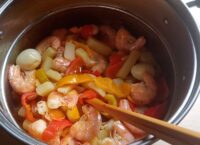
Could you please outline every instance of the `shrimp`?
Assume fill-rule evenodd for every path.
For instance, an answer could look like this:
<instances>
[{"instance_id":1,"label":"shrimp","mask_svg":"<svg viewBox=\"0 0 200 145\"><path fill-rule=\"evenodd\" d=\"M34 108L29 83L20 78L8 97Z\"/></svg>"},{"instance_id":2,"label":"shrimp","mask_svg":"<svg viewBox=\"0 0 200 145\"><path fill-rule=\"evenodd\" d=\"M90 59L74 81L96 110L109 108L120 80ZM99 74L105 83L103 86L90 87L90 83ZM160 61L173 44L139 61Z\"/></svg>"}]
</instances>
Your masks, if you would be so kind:
<instances>
[{"instance_id":1,"label":"shrimp","mask_svg":"<svg viewBox=\"0 0 200 145\"><path fill-rule=\"evenodd\" d=\"M79 121L78 120L75 124L74 123L70 129L70 135L76 139L80 141L87 142L94 138L98 133L100 129L102 122L101 116L92 106L86 105L82 107L82 108L84 115L81 117Z\"/></svg>"},{"instance_id":2,"label":"shrimp","mask_svg":"<svg viewBox=\"0 0 200 145\"><path fill-rule=\"evenodd\" d=\"M100 74L104 72L107 66L107 63L103 56L100 55L96 53L94 53L94 60L97 62L96 65L93 66L92 69L93 72L99 72Z\"/></svg>"},{"instance_id":3,"label":"shrimp","mask_svg":"<svg viewBox=\"0 0 200 145\"><path fill-rule=\"evenodd\" d=\"M102 25L102 27L101 25L99 29L100 31L101 36L102 34L102 38L103 40L102 41L112 48L116 47L115 46L115 41L116 31L111 27L106 25Z\"/></svg>"},{"instance_id":4,"label":"shrimp","mask_svg":"<svg viewBox=\"0 0 200 145\"><path fill-rule=\"evenodd\" d=\"M138 128L133 125L126 122L123 122L125 126L129 129L130 132L134 134L135 137L142 137L146 135L146 133L142 130ZM120 108L125 110L132 111L128 101L129 100L123 99L121 101L120 99L119 106Z\"/></svg>"},{"instance_id":5,"label":"shrimp","mask_svg":"<svg viewBox=\"0 0 200 145\"><path fill-rule=\"evenodd\" d=\"M14 91L20 94L31 92L35 90L36 86L35 87L36 81L35 74L35 70L21 72L21 70L19 66L17 65L11 65L9 69L8 76L8 77L10 84Z\"/></svg>"},{"instance_id":6,"label":"shrimp","mask_svg":"<svg viewBox=\"0 0 200 145\"><path fill-rule=\"evenodd\" d=\"M60 145L75 145L75 141L70 135L66 135L61 141Z\"/></svg>"},{"instance_id":7,"label":"shrimp","mask_svg":"<svg viewBox=\"0 0 200 145\"><path fill-rule=\"evenodd\" d=\"M67 108L71 109L75 107L78 102L79 96L77 92L78 91L73 90L71 91L64 96L62 98L62 106L67 106Z\"/></svg>"},{"instance_id":8,"label":"shrimp","mask_svg":"<svg viewBox=\"0 0 200 145\"><path fill-rule=\"evenodd\" d=\"M117 49L120 50L125 50L130 51L142 48L145 45L146 41L144 37L142 36L137 39L129 33L126 29L122 28L120 28L117 32L115 40L115 44Z\"/></svg>"},{"instance_id":9,"label":"shrimp","mask_svg":"<svg viewBox=\"0 0 200 145\"><path fill-rule=\"evenodd\" d=\"M63 57L64 52L65 48L61 46L61 48L60 46L57 50L56 57Z\"/></svg>"},{"instance_id":10,"label":"shrimp","mask_svg":"<svg viewBox=\"0 0 200 145\"><path fill-rule=\"evenodd\" d=\"M75 107L78 102L78 97L79 97L77 92L74 90L71 91L65 95L61 93L55 92L57 91L52 92L48 95L47 102L47 104L48 108L52 109L56 109L62 106L65 107L69 108L71 109Z\"/></svg>"},{"instance_id":11,"label":"shrimp","mask_svg":"<svg viewBox=\"0 0 200 145\"><path fill-rule=\"evenodd\" d=\"M36 47L37 50L42 54L43 54L45 50L49 47L51 47L55 49L58 49L61 45L61 41L58 37L54 36L49 36L51 37L48 37L41 41Z\"/></svg>"},{"instance_id":12,"label":"shrimp","mask_svg":"<svg viewBox=\"0 0 200 145\"><path fill-rule=\"evenodd\" d=\"M113 138L107 137L105 138L101 141L101 145L118 145Z\"/></svg>"},{"instance_id":13,"label":"shrimp","mask_svg":"<svg viewBox=\"0 0 200 145\"><path fill-rule=\"evenodd\" d=\"M52 68L62 73L63 73L68 69L66 68L70 65L70 61L68 60L63 57L59 56L60 57L56 57L53 61L52 66Z\"/></svg>"},{"instance_id":14,"label":"shrimp","mask_svg":"<svg viewBox=\"0 0 200 145\"><path fill-rule=\"evenodd\" d=\"M118 144L121 143L119 144L124 145L132 143L135 139L131 132L119 121L115 121L113 125L113 137Z\"/></svg>"},{"instance_id":15,"label":"shrimp","mask_svg":"<svg viewBox=\"0 0 200 145\"><path fill-rule=\"evenodd\" d=\"M148 73L144 73L143 77L143 81L145 82L136 83L131 85L131 98L135 104L141 105L145 105L151 103L151 102L155 97L157 93L157 86L155 81L152 75Z\"/></svg>"}]
</instances>

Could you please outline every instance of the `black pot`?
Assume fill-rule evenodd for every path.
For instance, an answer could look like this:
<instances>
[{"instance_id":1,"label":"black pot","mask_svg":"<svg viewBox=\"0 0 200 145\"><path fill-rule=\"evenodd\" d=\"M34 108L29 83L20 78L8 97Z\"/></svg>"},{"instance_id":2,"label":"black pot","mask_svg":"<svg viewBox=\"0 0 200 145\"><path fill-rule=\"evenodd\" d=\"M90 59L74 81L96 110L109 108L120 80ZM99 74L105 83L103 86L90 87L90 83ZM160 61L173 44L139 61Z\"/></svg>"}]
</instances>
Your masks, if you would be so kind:
<instances>
[{"instance_id":1,"label":"black pot","mask_svg":"<svg viewBox=\"0 0 200 145\"><path fill-rule=\"evenodd\" d=\"M9 0L4 2L0 10L0 63L1 69L0 76L1 85L0 100L0 125L15 137L28 144L43 144L25 133L20 126L20 121L17 117L17 110L19 103L18 99L12 96L7 78L7 71L10 64L15 63L16 55L23 49L30 47L34 47L37 42L47 35L48 35L51 30L58 27L68 27L74 25L80 25L84 23L88 23L124 25L127 28L135 35L144 35L148 41L147 46L153 53L156 59L162 68L168 83L170 92L170 105L165 118L168 122L176 124L181 121L188 112L197 98L199 90L199 80L200 68L199 64L200 60L200 38L198 30L186 6L178 0L168 0L164 1L154 0L109 0L111 1L103 0L45 0L41 1L35 0L29 1L23 0L17 1ZM136 144L146 144L151 143L157 139L153 136L149 136L144 139L135 143Z\"/></svg>"}]
</instances>

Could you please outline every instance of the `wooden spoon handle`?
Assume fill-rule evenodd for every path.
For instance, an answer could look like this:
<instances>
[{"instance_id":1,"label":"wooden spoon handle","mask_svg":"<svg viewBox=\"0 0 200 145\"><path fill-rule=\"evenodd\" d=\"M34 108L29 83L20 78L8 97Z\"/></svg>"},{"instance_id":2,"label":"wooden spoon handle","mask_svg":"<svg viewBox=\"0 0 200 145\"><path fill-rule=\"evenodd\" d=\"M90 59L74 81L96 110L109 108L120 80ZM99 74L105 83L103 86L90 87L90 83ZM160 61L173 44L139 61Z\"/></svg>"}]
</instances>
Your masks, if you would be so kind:
<instances>
[{"instance_id":1,"label":"wooden spoon handle","mask_svg":"<svg viewBox=\"0 0 200 145\"><path fill-rule=\"evenodd\" d=\"M119 119L119 120L127 122L140 128L151 134L155 135L155 136L168 142L175 145L200 145L200 133L183 128L169 123L161 120L157 119L141 114L134 112L129 111L120 109L120 108L107 104L97 99L91 99L86 102L93 106L100 111L102 111L108 113L113 117Z\"/></svg>"}]
</instances>

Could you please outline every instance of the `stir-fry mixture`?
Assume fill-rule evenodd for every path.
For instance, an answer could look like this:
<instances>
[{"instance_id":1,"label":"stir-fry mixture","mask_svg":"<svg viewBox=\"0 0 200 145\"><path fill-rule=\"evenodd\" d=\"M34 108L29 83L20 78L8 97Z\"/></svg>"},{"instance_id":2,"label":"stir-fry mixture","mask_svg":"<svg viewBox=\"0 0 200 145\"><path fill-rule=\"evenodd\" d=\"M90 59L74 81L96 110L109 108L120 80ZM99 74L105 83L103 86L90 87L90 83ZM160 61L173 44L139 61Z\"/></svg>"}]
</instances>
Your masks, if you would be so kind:
<instances>
[{"instance_id":1,"label":"stir-fry mixture","mask_svg":"<svg viewBox=\"0 0 200 145\"><path fill-rule=\"evenodd\" d=\"M147 115L158 118L162 118L165 112L167 104L168 90L167 84L157 63L151 52L145 46L146 41L145 37L141 36L137 38L135 37L123 27L116 29L107 25L98 25L90 24L77 27L75 26L68 29L58 29L53 31L51 35L42 40L36 47L23 50L16 58L16 64L10 65L9 70L8 79L13 91L20 96L21 103L18 114L23 120L22 127L33 137L49 144L56 145L124 145L129 144L142 138L147 135L144 131L128 123L114 119L111 115L104 112L100 112L86 102L89 99L97 99L109 104L119 107L126 110L138 112Z\"/></svg>"}]
</instances>

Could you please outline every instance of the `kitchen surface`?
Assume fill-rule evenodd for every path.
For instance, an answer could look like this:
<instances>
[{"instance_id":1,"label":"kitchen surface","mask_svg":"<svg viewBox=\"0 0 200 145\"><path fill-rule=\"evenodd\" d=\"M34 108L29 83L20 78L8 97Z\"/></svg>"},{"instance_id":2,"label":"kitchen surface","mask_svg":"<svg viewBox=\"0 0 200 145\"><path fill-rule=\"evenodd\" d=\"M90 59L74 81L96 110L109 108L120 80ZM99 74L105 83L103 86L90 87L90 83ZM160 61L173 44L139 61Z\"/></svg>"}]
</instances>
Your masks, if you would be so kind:
<instances>
[{"instance_id":1,"label":"kitchen surface","mask_svg":"<svg viewBox=\"0 0 200 145\"><path fill-rule=\"evenodd\" d=\"M179 125L179 126L194 130L195 131L199 131L200 133L200 95L193 107L188 114L181 122ZM15 139L2 129L0 131L0 140L1 140L0 144L3 145L7 144L18 145L22 145L24 144ZM200 29L200 8L196 7L198 6L194 6L190 8L190 10L196 21L198 26L199 26ZM153 144L155 145L169 145L165 142L163 141L159 141L155 143ZM193 5L193 2L192 4L191 0L181 0L184 2L191 2L190 4Z\"/></svg>"}]
</instances>

